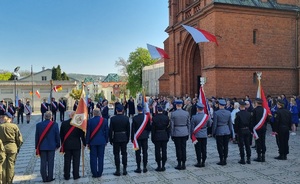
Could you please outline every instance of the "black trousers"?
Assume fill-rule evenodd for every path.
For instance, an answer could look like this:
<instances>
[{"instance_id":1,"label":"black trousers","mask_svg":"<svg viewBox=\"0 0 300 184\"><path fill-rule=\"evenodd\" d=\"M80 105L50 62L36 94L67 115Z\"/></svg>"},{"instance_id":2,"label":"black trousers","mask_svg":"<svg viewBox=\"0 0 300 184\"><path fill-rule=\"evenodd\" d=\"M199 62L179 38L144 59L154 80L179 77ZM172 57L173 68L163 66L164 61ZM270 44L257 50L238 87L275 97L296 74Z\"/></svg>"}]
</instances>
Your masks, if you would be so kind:
<instances>
[{"instance_id":1,"label":"black trousers","mask_svg":"<svg viewBox=\"0 0 300 184\"><path fill-rule=\"evenodd\" d=\"M73 150L65 150L64 159L64 178L68 179L70 178L70 174L71 162L72 160L73 171L72 169L73 177L74 179L79 178L79 174L80 160L81 151L80 149L77 149Z\"/></svg>"},{"instance_id":2,"label":"black trousers","mask_svg":"<svg viewBox=\"0 0 300 184\"><path fill-rule=\"evenodd\" d=\"M136 161L137 164L140 164L141 162L141 152L142 150L143 158L143 164L145 164L145 166L148 162L148 152L147 154L148 146L148 139L141 139L143 140L139 140L137 141L139 146L139 149L135 151Z\"/></svg>"},{"instance_id":3,"label":"black trousers","mask_svg":"<svg viewBox=\"0 0 300 184\"><path fill-rule=\"evenodd\" d=\"M230 135L223 135L221 136L216 136L216 140L217 148L220 160L226 159L228 156L228 146Z\"/></svg>"},{"instance_id":4,"label":"black trousers","mask_svg":"<svg viewBox=\"0 0 300 184\"><path fill-rule=\"evenodd\" d=\"M64 120L65 112L64 111L60 111L60 121L63 122Z\"/></svg>"},{"instance_id":5,"label":"black trousers","mask_svg":"<svg viewBox=\"0 0 300 184\"><path fill-rule=\"evenodd\" d=\"M257 134L259 138L256 141L255 139L256 149L257 154L265 154L266 150L265 140L266 136L266 130L260 130L262 131L257 131Z\"/></svg>"},{"instance_id":6,"label":"black trousers","mask_svg":"<svg viewBox=\"0 0 300 184\"><path fill-rule=\"evenodd\" d=\"M40 167L40 173L42 177L43 182L47 182L53 179L54 161L55 151L53 150L46 151L42 150L40 152L40 158L41 162Z\"/></svg>"},{"instance_id":7,"label":"black trousers","mask_svg":"<svg viewBox=\"0 0 300 184\"><path fill-rule=\"evenodd\" d=\"M252 135L251 136L250 132L248 133L244 133L246 134L239 133L238 136L238 143L240 154L240 156L243 160L245 156L245 151L246 149L247 158L250 158L251 156L250 139L250 138Z\"/></svg>"},{"instance_id":8,"label":"black trousers","mask_svg":"<svg viewBox=\"0 0 300 184\"><path fill-rule=\"evenodd\" d=\"M21 117L21 121L23 124L23 112L19 112L18 110L17 116L17 120L18 124L20 121L20 117Z\"/></svg>"},{"instance_id":9,"label":"black trousers","mask_svg":"<svg viewBox=\"0 0 300 184\"><path fill-rule=\"evenodd\" d=\"M155 158L156 162L158 162L162 161L164 164L167 160L167 141L156 141L154 142L155 148Z\"/></svg>"},{"instance_id":10,"label":"black trousers","mask_svg":"<svg viewBox=\"0 0 300 184\"><path fill-rule=\"evenodd\" d=\"M204 163L207 157L207 138L197 138L197 140L198 142L194 145L196 153L197 161L199 163L201 163L201 159L203 163Z\"/></svg>"},{"instance_id":11,"label":"black trousers","mask_svg":"<svg viewBox=\"0 0 300 184\"><path fill-rule=\"evenodd\" d=\"M185 162L186 160L186 143L188 139L188 136L184 136L182 137L173 137L175 145L176 150L176 154L177 160L179 163L180 161Z\"/></svg>"},{"instance_id":12,"label":"black trousers","mask_svg":"<svg viewBox=\"0 0 300 184\"><path fill-rule=\"evenodd\" d=\"M42 121L44 121L44 114L46 114L42 112Z\"/></svg>"},{"instance_id":13,"label":"black trousers","mask_svg":"<svg viewBox=\"0 0 300 184\"><path fill-rule=\"evenodd\" d=\"M55 123L56 121L56 111L53 112L52 110L52 118Z\"/></svg>"},{"instance_id":14,"label":"black trousers","mask_svg":"<svg viewBox=\"0 0 300 184\"><path fill-rule=\"evenodd\" d=\"M117 143L113 143L113 151L115 163L116 166L120 166L120 150L121 152L122 158L122 162L123 166L127 166L127 142L115 142Z\"/></svg>"},{"instance_id":15,"label":"black trousers","mask_svg":"<svg viewBox=\"0 0 300 184\"><path fill-rule=\"evenodd\" d=\"M289 143L288 145L289 137L289 128L281 128L278 132L278 134L276 136L276 140L279 150L279 154L281 155L285 155L285 157L288 153L289 155Z\"/></svg>"}]
</instances>

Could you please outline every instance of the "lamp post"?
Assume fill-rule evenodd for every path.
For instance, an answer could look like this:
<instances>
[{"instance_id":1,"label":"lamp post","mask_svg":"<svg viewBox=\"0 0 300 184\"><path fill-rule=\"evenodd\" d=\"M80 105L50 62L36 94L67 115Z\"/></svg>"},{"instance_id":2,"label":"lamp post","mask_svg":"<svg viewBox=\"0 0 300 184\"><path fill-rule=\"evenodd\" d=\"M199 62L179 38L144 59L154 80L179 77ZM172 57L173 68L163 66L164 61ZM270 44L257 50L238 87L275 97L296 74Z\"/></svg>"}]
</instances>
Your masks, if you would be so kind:
<instances>
[{"instance_id":1,"label":"lamp post","mask_svg":"<svg viewBox=\"0 0 300 184\"><path fill-rule=\"evenodd\" d=\"M18 65L14 70L13 74L14 80L14 89L15 95L14 93L15 99L15 106L17 102L17 95L16 86L16 82L20 76L20 74L18 72L20 68Z\"/></svg>"}]
</instances>

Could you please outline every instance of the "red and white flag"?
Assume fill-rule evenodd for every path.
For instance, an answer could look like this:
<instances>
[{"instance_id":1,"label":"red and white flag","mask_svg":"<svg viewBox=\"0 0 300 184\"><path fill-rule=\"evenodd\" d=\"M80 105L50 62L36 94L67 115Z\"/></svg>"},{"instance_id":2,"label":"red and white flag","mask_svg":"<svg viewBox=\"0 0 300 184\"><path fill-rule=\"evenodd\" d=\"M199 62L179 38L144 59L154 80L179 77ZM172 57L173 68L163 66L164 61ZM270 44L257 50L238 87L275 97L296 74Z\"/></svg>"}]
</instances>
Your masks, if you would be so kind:
<instances>
[{"instance_id":1,"label":"red and white flag","mask_svg":"<svg viewBox=\"0 0 300 184\"><path fill-rule=\"evenodd\" d=\"M167 53L162 49L158 47L148 44L147 43L147 47L152 59L157 59L162 58L169 59L169 57Z\"/></svg>"},{"instance_id":2,"label":"red and white flag","mask_svg":"<svg viewBox=\"0 0 300 184\"><path fill-rule=\"evenodd\" d=\"M192 36L194 40L196 43L205 42L215 42L218 47L218 43L216 37L207 31L203 30L204 29L195 28L190 26L184 25L182 25Z\"/></svg>"},{"instance_id":3,"label":"red and white flag","mask_svg":"<svg viewBox=\"0 0 300 184\"><path fill-rule=\"evenodd\" d=\"M74 115L70 123L72 125L81 129L85 132L86 132L87 124L87 119L88 115L87 106L85 99L85 97L84 86L83 86L81 94L81 97L79 101L78 106Z\"/></svg>"},{"instance_id":4,"label":"red and white flag","mask_svg":"<svg viewBox=\"0 0 300 184\"><path fill-rule=\"evenodd\" d=\"M203 88L204 87L200 86L199 93L199 100L197 100L205 106L204 109L204 113L208 115L211 115L209 114L210 108L206 100L205 94L204 93Z\"/></svg>"},{"instance_id":5,"label":"red and white flag","mask_svg":"<svg viewBox=\"0 0 300 184\"><path fill-rule=\"evenodd\" d=\"M38 90L35 92L35 93L38 98L40 98L40 94Z\"/></svg>"}]
</instances>

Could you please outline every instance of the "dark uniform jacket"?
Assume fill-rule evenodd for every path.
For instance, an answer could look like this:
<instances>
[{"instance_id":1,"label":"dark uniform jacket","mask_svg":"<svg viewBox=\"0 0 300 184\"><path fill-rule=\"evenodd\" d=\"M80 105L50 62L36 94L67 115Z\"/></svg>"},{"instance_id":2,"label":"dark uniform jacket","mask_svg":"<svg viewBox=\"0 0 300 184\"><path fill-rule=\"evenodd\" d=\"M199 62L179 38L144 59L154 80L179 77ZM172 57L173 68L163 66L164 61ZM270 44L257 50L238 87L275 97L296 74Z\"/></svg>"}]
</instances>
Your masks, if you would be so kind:
<instances>
[{"instance_id":1,"label":"dark uniform jacket","mask_svg":"<svg viewBox=\"0 0 300 184\"><path fill-rule=\"evenodd\" d=\"M11 115L15 115L16 111L14 106L12 105L13 106L9 106L7 110Z\"/></svg>"},{"instance_id":2,"label":"dark uniform jacket","mask_svg":"<svg viewBox=\"0 0 300 184\"><path fill-rule=\"evenodd\" d=\"M152 121L151 138L152 142L161 141L168 141L170 136L170 121L168 116L163 114L158 113L157 115L153 117Z\"/></svg>"},{"instance_id":3,"label":"dark uniform jacket","mask_svg":"<svg viewBox=\"0 0 300 184\"><path fill-rule=\"evenodd\" d=\"M95 134L94 138L90 139L90 137L92 133L97 126L100 120L100 116L94 116L94 117L88 120L87 128L86 139L86 144L93 145L106 145L108 142L108 123L107 119L104 118L101 126L97 133Z\"/></svg>"},{"instance_id":4,"label":"dark uniform jacket","mask_svg":"<svg viewBox=\"0 0 300 184\"><path fill-rule=\"evenodd\" d=\"M237 111L234 125L234 128L235 132L239 134L243 134L250 133L250 132L253 128L251 124L251 113L245 110L242 110L238 112Z\"/></svg>"},{"instance_id":5,"label":"dark uniform jacket","mask_svg":"<svg viewBox=\"0 0 300 184\"><path fill-rule=\"evenodd\" d=\"M85 136L83 130L80 129L76 127L71 133L68 137L64 143L64 150L76 150L81 149L81 141L85 147ZM72 126L71 124L70 126L71 119L62 122L60 130L60 137L62 143L64 140L64 138L67 133Z\"/></svg>"},{"instance_id":6,"label":"dark uniform jacket","mask_svg":"<svg viewBox=\"0 0 300 184\"><path fill-rule=\"evenodd\" d=\"M134 139L134 135L138 130L142 124L144 120L144 116L146 116L142 113L139 113L139 114L133 117L132 124L131 138L132 142ZM148 121L146 126L144 130L139 137L138 140L147 139L149 138L149 134L151 131L151 126L149 121Z\"/></svg>"},{"instance_id":7,"label":"dark uniform jacket","mask_svg":"<svg viewBox=\"0 0 300 184\"><path fill-rule=\"evenodd\" d=\"M6 111L6 107L4 104L0 105L1 106L3 107L2 108L0 107L0 115L5 115Z\"/></svg>"},{"instance_id":8,"label":"dark uniform jacket","mask_svg":"<svg viewBox=\"0 0 300 184\"><path fill-rule=\"evenodd\" d=\"M109 117L109 109L107 105L104 107L103 108L101 114L102 112L102 117L106 119L110 118Z\"/></svg>"},{"instance_id":9,"label":"dark uniform jacket","mask_svg":"<svg viewBox=\"0 0 300 184\"><path fill-rule=\"evenodd\" d=\"M252 124L254 128L257 124L258 124L261 119L263 115L264 109L262 106L257 106L254 110L253 108L252 115ZM267 119L264 123L264 125L258 130L256 131L266 131L267 123Z\"/></svg>"},{"instance_id":10,"label":"dark uniform jacket","mask_svg":"<svg viewBox=\"0 0 300 184\"><path fill-rule=\"evenodd\" d=\"M23 142L22 136L17 125L13 123L5 122L7 123L4 123L0 124L0 138L2 141L4 147L5 153L17 153L21 146Z\"/></svg>"},{"instance_id":11,"label":"dark uniform jacket","mask_svg":"<svg viewBox=\"0 0 300 184\"><path fill-rule=\"evenodd\" d=\"M109 138L110 143L125 142L129 143L130 133L130 124L129 119L128 117L121 114L116 114L118 115L114 116L110 119Z\"/></svg>"},{"instance_id":12,"label":"dark uniform jacket","mask_svg":"<svg viewBox=\"0 0 300 184\"><path fill-rule=\"evenodd\" d=\"M24 113L24 104L23 103L19 103L18 108L19 113Z\"/></svg>"},{"instance_id":13,"label":"dark uniform jacket","mask_svg":"<svg viewBox=\"0 0 300 184\"><path fill-rule=\"evenodd\" d=\"M274 128L274 132L278 132L277 133L281 130L287 129L289 130L291 126L292 120L292 116L290 111L286 109L282 108L279 108L275 114L275 120L273 128Z\"/></svg>"},{"instance_id":14,"label":"dark uniform jacket","mask_svg":"<svg viewBox=\"0 0 300 184\"><path fill-rule=\"evenodd\" d=\"M48 111L48 106L50 105L48 103L43 103L41 104L40 111L41 111L41 113L46 113ZM43 105L43 104L45 104ZM45 106L44 106L45 105Z\"/></svg>"},{"instance_id":15,"label":"dark uniform jacket","mask_svg":"<svg viewBox=\"0 0 300 184\"><path fill-rule=\"evenodd\" d=\"M74 103L73 107L73 111L76 111L77 109L78 103Z\"/></svg>"},{"instance_id":16,"label":"dark uniform jacket","mask_svg":"<svg viewBox=\"0 0 300 184\"><path fill-rule=\"evenodd\" d=\"M41 149L39 150L49 150L47 151L58 149L60 146L60 140L58 124L56 123L54 123L50 129L49 128L48 132L41 143L39 148ZM36 124L35 144L35 148L37 148L37 147L39 140L40 137L47 126L49 124L50 120L46 120Z\"/></svg>"},{"instance_id":17,"label":"dark uniform jacket","mask_svg":"<svg viewBox=\"0 0 300 184\"><path fill-rule=\"evenodd\" d=\"M58 103L56 101L52 101L50 104L50 108L52 112L56 112L58 108ZM55 105L53 105L54 102Z\"/></svg>"},{"instance_id":18,"label":"dark uniform jacket","mask_svg":"<svg viewBox=\"0 0 300 184\"><path fill-rule=\"evenodd\" d=\"M63 104L63 106L61 104L58 104L59 107L58 107L60 112L65 112L66 111L66 102L65 101L61 101L59 103L62 103ZM64 106L64 107L63 107Z\"/></svg>"}]
</instances>

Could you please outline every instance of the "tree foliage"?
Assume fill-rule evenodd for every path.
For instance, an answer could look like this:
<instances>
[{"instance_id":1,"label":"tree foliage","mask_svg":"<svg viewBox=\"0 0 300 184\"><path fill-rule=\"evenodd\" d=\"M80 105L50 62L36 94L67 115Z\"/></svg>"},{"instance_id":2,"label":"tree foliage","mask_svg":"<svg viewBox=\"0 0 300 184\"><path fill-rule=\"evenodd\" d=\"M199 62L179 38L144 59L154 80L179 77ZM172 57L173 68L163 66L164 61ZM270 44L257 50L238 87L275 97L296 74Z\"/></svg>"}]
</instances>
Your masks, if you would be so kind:
<instances>
[{"instance_id":1,"label":"tree foliage","mask_svg":"<svg viewBox=\"0 0 300 184\"><path fill-rule=\"evenodd\" d=\"M56 66L58 67L53 67L52 70L52 80L69 80L69 78L65 72L62 73L61 70L60 65Z\"/></svg>"},{"instance_id":2,"label":"tree foliage","mask_svg":"<svg viewBox=\"0 0 300 184\"><path fill-rule=\"evenodd\" d=\"M127 67L128 79L127 85L127 89L129 89L131 95L135 95L137 93L142 90L142 71L143 67L148 66L155 63L157 61L152 59L147 49L141 48L137 48L135 51L130 53L129 58L127 62L128 63Z\"/></svg>"},{"instance_id":3,"label":"tree foliage","mask_svg":"<svg viewBox=\"0 0 300 184\"><path fill-rule=\"evenodd\" d=\"M0 80L2 80L6 81L11 79L11 77L13 81L13 76L11 72L6 72L4 73L0 73Z\"/></svg>"},{"instance_id":4,"label":"tree foliage","mask_svg":"<svg viewBox=\"0 0 300 184\"><path fill-rule=\"evenodd\" d=\"M102 89L101 92L95 95L95 99L94 100L98 102L100 98L105 99L104 91Z\"/></svg>"},{"instance_id":5,"label":"tree foliage","mask_svg":"<svg viewBox=\"0 0 300 184\"><path fill-rule=\"evenodd\" d=\"M75 100L79 100L81 96L81 91L83 90L79 89L73 88L75 89L71 89L73 90L69 93L70 97L74 99Z\"/></svg>"}]
</instances>

